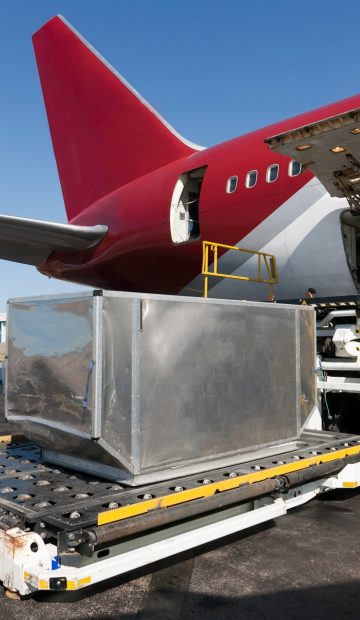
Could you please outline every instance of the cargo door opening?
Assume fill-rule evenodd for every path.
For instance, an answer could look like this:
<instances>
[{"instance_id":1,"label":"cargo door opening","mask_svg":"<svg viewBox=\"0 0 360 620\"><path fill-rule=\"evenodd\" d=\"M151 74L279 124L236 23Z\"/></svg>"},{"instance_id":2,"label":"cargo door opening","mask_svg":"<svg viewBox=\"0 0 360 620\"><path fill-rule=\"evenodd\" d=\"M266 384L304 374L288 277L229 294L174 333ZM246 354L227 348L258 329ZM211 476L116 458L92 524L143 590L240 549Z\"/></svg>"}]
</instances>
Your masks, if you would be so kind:
<instances>
[{"instance_id":1,"label":"cargo door opening","mask_svg":"<svg viewBox=\"0 0 360 620\"><path fill-rule=\"evenodd\" d=\"M199 209L200 195L203 178L206 171L206 167L202 167L185 173L180 176L175 186L172 198L170 212L170 225L172 241L176 244L192 241L200 238L200 224Z\"/></svg>"},{"instance_id":2,"label":"cargo door opening","mask_svg":"<svg viewBox=\"0 0 360 620\"><path fill-rule=\"evenodd\" d=\"M343 239L349 268L354 281L359 291L360 291L360 216L353 215L350 211L346 211L341 217Z\"/></svg>"}]
</instances>

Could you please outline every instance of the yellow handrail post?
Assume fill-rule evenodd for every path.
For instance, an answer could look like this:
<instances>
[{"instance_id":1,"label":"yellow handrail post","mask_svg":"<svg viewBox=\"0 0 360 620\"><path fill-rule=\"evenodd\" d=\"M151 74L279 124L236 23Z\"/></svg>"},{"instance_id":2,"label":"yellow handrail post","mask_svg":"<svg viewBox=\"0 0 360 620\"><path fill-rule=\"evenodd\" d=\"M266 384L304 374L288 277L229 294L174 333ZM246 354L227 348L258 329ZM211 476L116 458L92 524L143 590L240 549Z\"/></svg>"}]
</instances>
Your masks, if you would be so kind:
<instances>
[{"instance_id":1,"label":"yellow handrail post","mask_svg":"<svg viewBox=\"0 0 360 620\"><path fill-rule=\"evenodd\" d=\"M208 297L208 277L206 274L204 281L204 298L207 299Z\"/></svg>"},{"instance_id":2,"label":"yellow handrail post","mask_svg":"<svg viewBox=\"0 0 360 620\"><path fill-rule=\"evenodd\" d=\"M208 298L208 272L209 268L208 263L209 263L208 256L209 246L205 240L203 243L203 258L202 273L205 274L204 283L204 298Z\"/></svg>"},{"instance_id":3,"label":"yellow handrail post","mask_svg":"<svg viewBox=\"0 0 360 620\"><path fill-rule=\"evenodd\" d=\"M267 255L264 255L263 253L262 257L265 268L265 274L264 278L268 279L269 277L270 279L270 274L268 266L268 259Z\"/></svg>"},{"instance_id":4,"label":"yellow handrail post","mask_svg":"<svg viewBox=\"0 0 360 620\"><path fill-rule=\"evenodd\" d=\"M206 253L206 243L207 242L203 241L202 246L203 250L202 261L202 273L204 274L207 270Z\"/></svg>"},{"instance_id":5,"label":"yellow handrail post","mask_svg":"<svg viewBox=\"0 0 360 620\"><path fill-rule=\"evenodd\" d=\"M270 258L271 272L272 278L277 281L278 281L278 277L277 266L276 262L275 257L271 256Z\"/></svg>"},{"instance_id":6,"label":"yellow handrail post","mask_svg":"<svg viewBox=\"0 0 360 620\"><path fill-rule=\"evenodd\" d=\"M218 249L217 245L213 246L212 247L214 254L214 274L217 274L218 272Z\"/></svg>"}]
</instances>

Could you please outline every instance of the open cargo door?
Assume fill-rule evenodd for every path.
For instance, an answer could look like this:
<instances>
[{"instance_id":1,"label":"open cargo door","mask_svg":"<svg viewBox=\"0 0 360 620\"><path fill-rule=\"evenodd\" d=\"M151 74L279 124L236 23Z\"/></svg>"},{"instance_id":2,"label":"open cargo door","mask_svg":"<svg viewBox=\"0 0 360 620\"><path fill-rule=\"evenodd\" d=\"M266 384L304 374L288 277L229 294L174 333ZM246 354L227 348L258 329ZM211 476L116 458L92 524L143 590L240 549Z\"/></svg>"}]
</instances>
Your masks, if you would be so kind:
<instances>
[{"instance_id":1,"label":"open cargo door","mask_svg":"<svg viewBox=\"0 0 360 620\"><path fill-rule=\"evenodd\" d=\"M321 182L333 197L346 198L353 213L360 214L360 108L306 125L269 138L265 140L272 150L301 162L304 169L309 169Z\"/></svg>"}]
</instances>

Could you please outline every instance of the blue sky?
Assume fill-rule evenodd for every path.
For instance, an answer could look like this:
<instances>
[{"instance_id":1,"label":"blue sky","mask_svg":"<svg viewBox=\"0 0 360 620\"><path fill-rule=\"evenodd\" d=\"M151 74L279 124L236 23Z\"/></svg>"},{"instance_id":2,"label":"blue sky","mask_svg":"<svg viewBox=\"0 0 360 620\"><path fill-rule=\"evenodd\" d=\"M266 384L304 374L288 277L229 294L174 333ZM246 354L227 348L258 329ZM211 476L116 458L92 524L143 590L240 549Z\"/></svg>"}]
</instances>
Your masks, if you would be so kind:
<instances>
[{"instance_id":1,"label":"blue sky","mask_svg":"<svg viewBox=\"0 0 360 620\"><path fill-rule=\"evenodd\" d=\"M0 51L1 65L0 121L0 213L65 222L65 214L31 42L31 35L55 14L60 13L185 137L198 144L212 145L251 130L359 92L356 65L360 3L355 0L347 0L344 11L336 0L305 0L301 2L253 0L60 0L2 0L0 8ZM35 268L0 261L1 279L0 312L4 310L7 297L47 294L76 290L73 285L48 279L36 272Z\"/></svg>"}]
</instances>

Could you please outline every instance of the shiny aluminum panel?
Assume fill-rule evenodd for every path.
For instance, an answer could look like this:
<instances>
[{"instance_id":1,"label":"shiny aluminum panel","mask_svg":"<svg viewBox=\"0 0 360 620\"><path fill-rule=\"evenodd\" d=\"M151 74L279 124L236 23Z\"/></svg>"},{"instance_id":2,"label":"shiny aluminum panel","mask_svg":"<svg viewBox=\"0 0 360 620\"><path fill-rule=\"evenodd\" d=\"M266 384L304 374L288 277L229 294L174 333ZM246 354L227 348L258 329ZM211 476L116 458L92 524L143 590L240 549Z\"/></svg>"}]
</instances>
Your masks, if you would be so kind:
<instances>
[{"instance_id":1,"label":"shiny aluminum panel","mask_svg":"<svg viewBox=\"0 0 360 620\"><path fill-rule=\"evenodd\" d=\"M132 312L133 300L121 297L114 299L104 296L103 301L103 397L102 422L102 438L117 451L122 462L132 469L133 456L131 452L132 444L132 342L133 338L132 321Z\"/></svg>"},{"instance_id":2,"label":"shiny aluminum panel","mask_svg":"<svg viewBox=\"0 0 360 620\"><path fill-rule=\"evenodd\" d=\"M66 299L47 299L19 302L13 301L9 303L8 341L7 402L7 416L9 420L19 416L25 416L41 423L37 429L40 435L49 434L52 425L66 428L71 442L71 433L91 435L93 398L93 298L72 298Z\"/></svg>"},{"instance_id":3,"label":"shiny aluminum panel","mask_svg":"<svg viewBox=\"0 0 360 620\"><path fill-rule=\"evenodd\" d=\"M140 336L140 412L141 469L201 458L207 458L289 440L297 436L296 365L296 342L294 326L294 310L266 305L249 305L202 304L150 299L143 301L142 330Z\"/></svg>"},{"instance_id":4,"label":"shiny aluminum panel","mask_svg":"<svg viewBox=\"0 0 360 620\"><path fill-rule=\"evenodd\" d=\"M299 358L300 376L300 397L301 419L301 425L303 425L315 406L317 397L315 375L316 347L315 321L313 312L305 312L300 309L298 310L299 318L299 327L300 331L299 348L300 354Z\"/></svg>"}]
</instances>

